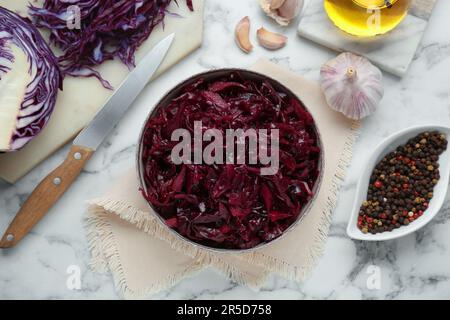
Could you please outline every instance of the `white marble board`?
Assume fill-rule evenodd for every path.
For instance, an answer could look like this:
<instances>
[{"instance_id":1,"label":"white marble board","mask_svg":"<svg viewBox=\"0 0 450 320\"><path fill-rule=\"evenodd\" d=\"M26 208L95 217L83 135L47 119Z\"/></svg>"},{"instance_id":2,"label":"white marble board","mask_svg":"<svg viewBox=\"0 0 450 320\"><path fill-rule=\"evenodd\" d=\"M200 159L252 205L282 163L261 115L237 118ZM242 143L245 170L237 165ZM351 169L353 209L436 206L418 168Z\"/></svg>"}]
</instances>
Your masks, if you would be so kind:
<instances>
[{"instance_id":1,"label":"white marble board","mask_svg":"<svg viewBox=\"0 0 450 320\"><path fill-rule=\"evenodd\" d=\"M365 56L382 69L397 76L402 77L406 74L412 61L426 29L433 8L437 0L414 0L412 7L407 16L397 28L386 34L370 38L364 38L353 36L342 31L334 25L325 12L323 4L323 0L309 0L306 5L298 28L299 35L319 44L340 52L349 51Z\"/></svg>"},{"instance_id":2,"label":"white marble board","mask_svg":"<svg viewBox=\"0 0 450 320\"><path fill-rule=\"evenodd\" d=\"M59 92L55 110L49 123L42 133L22 150L14 153L0 154L0 179L13 184L58 149L69 141L89 122L110 96L114 92L103 88L96 78L79 78L67 77L64 81L64 90ZM180 16L166 15L164 28L160 25L153 32L136 53L137 62L158 42L175 31L176 37L168 54L155 76L156 77L163 73L201 45L202 41L203 17L203 8L204 0L196 0L194 4L194 12L190 12L186 5L184 0L180 0L177 5L174 1L167 10ZM104 77L116 88L124 79L129 72L128 68L117 60L104 62L98 69ZM27 6L30 0L0 0L0 5L25 16L27 12Z\"/></svg>"}]
</instances>

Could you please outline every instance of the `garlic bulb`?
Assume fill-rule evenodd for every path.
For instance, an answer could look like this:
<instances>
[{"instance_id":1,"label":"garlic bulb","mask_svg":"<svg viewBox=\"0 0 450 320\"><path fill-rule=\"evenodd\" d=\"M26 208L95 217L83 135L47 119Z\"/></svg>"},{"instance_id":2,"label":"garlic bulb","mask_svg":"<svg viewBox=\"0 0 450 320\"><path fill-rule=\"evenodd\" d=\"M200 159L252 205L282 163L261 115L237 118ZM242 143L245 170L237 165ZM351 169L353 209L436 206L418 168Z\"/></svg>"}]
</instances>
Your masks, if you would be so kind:
<instances>
[{"instance_id":1,"label":"garlic bulb","mask_svg":"<svg viewBox=\"0 0 450 320\"><path fill-rule=\"evenodd\" d=\"M333 109L342 113L352 119L358 120L367 116L375 112L378 105L384 94L384 89L382 83L382 74L380 70L369 62L366 58L350 53L342 53L339 56L323 65L320 72L320 78L321 86L329 106Z\"/></svg>"},{"instance_id":2,"label":"garlic bulb","mask_svg":"<svg viewBox=\"0 0 450 320\"><path fill-rule=\"evenodd\" d=\"M287 26L290 22L293 19L299 14L302 9L304 4L304 0L260 0L260 6L268 16L276 20L276 22L283 26Z\"/></svg>"}]
</instances>

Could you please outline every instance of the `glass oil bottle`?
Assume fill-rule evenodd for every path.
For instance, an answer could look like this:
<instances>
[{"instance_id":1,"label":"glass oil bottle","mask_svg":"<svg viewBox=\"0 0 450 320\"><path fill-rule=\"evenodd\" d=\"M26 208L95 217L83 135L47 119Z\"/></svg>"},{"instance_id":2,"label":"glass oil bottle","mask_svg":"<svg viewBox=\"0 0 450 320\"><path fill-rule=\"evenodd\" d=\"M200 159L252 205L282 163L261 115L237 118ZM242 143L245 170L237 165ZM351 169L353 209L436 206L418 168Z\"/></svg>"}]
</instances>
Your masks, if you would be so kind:
<instances>
[{"instance_id":1,"label":"glass oil bottle","mask_svg":"<svg viewBox=\"0 0 450 320\"><path fill-rule=\"evenodd\" d=\"M325 10L334 24L342 30L350 34L362 37L370 37L387 33L396 27L406 16L412 0L325 0L324 4Z\"/></svg>"}]
</instances>

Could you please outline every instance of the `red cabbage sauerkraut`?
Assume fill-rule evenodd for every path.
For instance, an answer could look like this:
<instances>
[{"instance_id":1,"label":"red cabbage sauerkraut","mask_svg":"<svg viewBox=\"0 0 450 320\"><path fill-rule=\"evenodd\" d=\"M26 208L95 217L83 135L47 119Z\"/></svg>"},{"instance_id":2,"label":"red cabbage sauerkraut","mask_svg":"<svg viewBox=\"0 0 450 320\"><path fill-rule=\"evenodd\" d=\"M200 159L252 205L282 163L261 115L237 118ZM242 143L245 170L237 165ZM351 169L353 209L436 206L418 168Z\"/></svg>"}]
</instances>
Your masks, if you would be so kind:
<instances>
[{"instance_id":1,"label":"red cabbage sauerkraut","mask_svg":"<svg viewBox=\"0 0 450 320\"><path fill-rule=\"evenodd\" d=\"M230 71L226 75L207 80L204 76L193 83L185 84L178 96L165 105L160 105L145 125L141 143L141 167L144 186L143 195L168 226L186 238L205 246L224 249L248 249L276 239L297 220L305 207L311 201L319 176L319 167L321 154L320 143L313 118L300 101L281 86L270 80L255 80L254 74L244 71ZM194 136L194 121L201 121L203 131L214 127L224 133L228 129L279 129L279 169L275 175L261 175L261 165L240 164L174 164L171 156L172 148L178 143L170 140L174 129L185 128Z\"/></svg>"}]
</instances>

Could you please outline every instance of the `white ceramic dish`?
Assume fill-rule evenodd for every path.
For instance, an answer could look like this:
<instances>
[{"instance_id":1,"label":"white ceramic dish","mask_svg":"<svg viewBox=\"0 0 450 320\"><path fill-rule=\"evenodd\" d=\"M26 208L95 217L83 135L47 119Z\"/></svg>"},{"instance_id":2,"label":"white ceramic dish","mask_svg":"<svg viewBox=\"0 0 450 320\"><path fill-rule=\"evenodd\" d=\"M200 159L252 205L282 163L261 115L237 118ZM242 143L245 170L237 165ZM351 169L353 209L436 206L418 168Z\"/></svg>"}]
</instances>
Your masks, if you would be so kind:
<instances>
[{"instance_id":1,"label":"white ceramic dish","mask_svg":"<svg viewBox=\"0 0 450 320\"><path fill-rule=\"evenodd\" d=\"M444 202L448 190L450 171L450 145L447 149L439 158L440 169L440 179L434 190L434 195L429 204L429 206L422 216L407 226L403 226L390 232L385 232L377 234L365 234L360 231L357 226L357 220L361 204L366 198L370 177L377 163L388 153L395 150L398 146L403 145L410 139L425 131L437 131L441 132L447 136L447 140L450 141L450 127L446 127L437 125L424 125L409 128L401 131L389 137L378 145L368 161L366 167L360 177L358 184L352 213L347 228L347 233L349 237L357 240L374 241L381 241L395 239L417 231L431 221L440 210Z\"/></svg>"}]
</instances>

